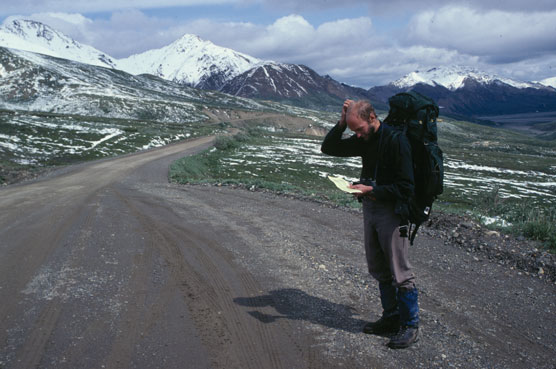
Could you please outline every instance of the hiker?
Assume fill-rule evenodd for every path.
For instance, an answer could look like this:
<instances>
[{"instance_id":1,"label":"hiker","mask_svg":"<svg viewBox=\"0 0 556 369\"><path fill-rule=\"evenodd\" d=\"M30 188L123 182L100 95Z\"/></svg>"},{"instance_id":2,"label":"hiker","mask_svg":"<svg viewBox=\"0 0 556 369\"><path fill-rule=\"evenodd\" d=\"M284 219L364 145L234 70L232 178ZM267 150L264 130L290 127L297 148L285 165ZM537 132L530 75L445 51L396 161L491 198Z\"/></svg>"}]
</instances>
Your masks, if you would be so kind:
<instances>
[{"instance_id":1,"label":"hiker","mask_svg":"<svg viewBox=\"0 0 556 369\"><path fill-rule=\"evenodd\" d=\"M378 321L367 323L363 328L364 333L381 335L386 334L393 335L388 343L389 348L406 348L418 340L418 295L413 274L408 259L408 249L409 243L405 228L401 227L402 219L399 214L400 204L406 204L413 195L414 187L413 170L410 145L405 135L393 135L394 129L379 120L370 102L346 100L343 105L341 118L324 139L321 149L324 154L342 157L361 156L362 166L360 181L349 186L362 192L356 195L363 205L364 225L364 244L369 273L379 282L379 290L383 313ZM356 134L348 138L341 138L347 126Z\"/></svg>"}]
</instances>

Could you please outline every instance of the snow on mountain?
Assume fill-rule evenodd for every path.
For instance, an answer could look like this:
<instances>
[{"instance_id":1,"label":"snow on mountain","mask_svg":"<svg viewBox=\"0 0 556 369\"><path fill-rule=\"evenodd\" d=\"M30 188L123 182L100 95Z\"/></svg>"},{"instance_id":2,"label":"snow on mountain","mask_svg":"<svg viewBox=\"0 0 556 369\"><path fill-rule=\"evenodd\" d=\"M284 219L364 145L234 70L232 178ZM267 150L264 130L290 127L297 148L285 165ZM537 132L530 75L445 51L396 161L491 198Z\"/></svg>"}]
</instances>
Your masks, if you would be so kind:
<instances>
[{"instance_id":1,"label":"snow on mountain","mask_svg":"<svg viewBox=\"0 0 556 369\"><path fill-rule=\"evenodd\" d=\"M235 95L256 97L260 95L266 97L275 95L285 97L301 97L308 94L308 89L313 89L319 86L316 80L319 76L315 72L304 66L290 64L278 63L270 61L260 63L255 66L226 84L222 89L223 92L231 93Z\"/></svg>"},{"instance_id":2,"label":"snow on mountain","mask_svg":"<svg viewBox=\"0 0 556 369\"><path fill-rule=\"evenodd\" d=\"M15 19L7 22L0 26L0 46L33 52L93 65L114 68L116 67L116 61L112 58L104 53L90 46L81 44L70 37L42 23L36 21L24 19Z\"/></svg>"},{"instance_id":3,"label":"snow on mountain","mask_svg":"<svg viewBox=\"0 0 556 369\"><path fill-rule=\"evenodd\" d=\"M556 88L556 77L550 77L552 78L548 78L541 81L539 83L545 86Z\"/></svg>"},{"instance_id":4,"label":"snow on mountain","mask_svg":"<svg viewBox=\"0 0 556 369\"><path fill-rule=\"evenodd\" d=\"M259 64L228 81L221 87L220 91L237 96L285 102L289 104L315 109L336 110L346 98L359 99L364 99L368 98L366 90L344 85L327 76L322 76L310 68L304 65L289 64L267 61Z\"/></svg>"},{"instance_id":5,"label":"snow on mountain","mask_svg":"<svg viewBox=\"0 0 556 369\"><path fill-rule=\"evenodd\" d=\"M443 67L433 68L426 71L415 71L393 82L393 85L400 88L406 88L421 83L432 86L442 86L452 91L454 91L464 86L466 79L471 79L483 84L489 84L499 82L521 89L526 88L542 88L539 84L527 82L523 82L484 73L470 67L458 66L453 67Z\"/></svg>"},{"instance_id":6,"label":"snow on mountain","mask_svg":"<svg viewBox=\"0 0 556 369\"><path fill-rule=\"evenodd\" d=\"M159 49L154 49L119 60L112 58L104 53L90 46L82 44L68 36L40 22L27 19L13 19L5 22L0 28L0 46L33 52L94 65L119 69L135 75L142 74L151 74L171 81L207 89L218 89L227 81L251 68L261 60L226 48L216 46L212 42L201 40L198 36L186 34L171 44Z\"/></svg>"},{"instance_id":7,"label":"snow on mountain","mask_svg":"<svg viewBox=\"0 0 556 369\"><path fill-rule=\"evenodd\" d=\"M153 49L118 61L119 68L131 74L149 73L165 79L198 87L218 89L224 82L250 69L261 61L255 58L224 47L216 46L212 42L201 40L198 36L187 34L171 44L159 49Z\"/></svg>"},{"instance_id":8,"label":"snow on mountain","mask_svg":"<svg viewBox=\"0 0 556 369\"><path fill-rule=\"evenodd\" d=\"M150 75L134 76L116 69L100 67L22 50L4 48L0 46L0 109L36 111L61 114L73 114L109 118L145 120L163 122L201 122L208 118L204 111L207 103L231 109L254 110L273 109L252 100L231 96L214 91L206 91L178 84Z\"/></svg>"}]
</instances>

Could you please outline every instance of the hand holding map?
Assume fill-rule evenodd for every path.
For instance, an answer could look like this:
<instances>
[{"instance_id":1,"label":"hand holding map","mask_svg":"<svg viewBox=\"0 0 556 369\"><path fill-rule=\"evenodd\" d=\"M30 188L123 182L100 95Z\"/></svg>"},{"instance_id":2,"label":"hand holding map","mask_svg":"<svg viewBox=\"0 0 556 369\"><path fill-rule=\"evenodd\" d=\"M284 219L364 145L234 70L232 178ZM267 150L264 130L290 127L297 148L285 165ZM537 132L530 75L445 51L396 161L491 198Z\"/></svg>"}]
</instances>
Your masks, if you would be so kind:
<instances>
[{"instance_id":1,"label":"hand holding map","mask_svg":"<svg viewBox=\"0 0 556 369\"><path fill-rule=\"evenodd\" d=\"M329 178L336 186L336 187L345 192L350 193L362 193L362 191L355 189L350 188L349 185L351 184L344 179L340 177L330 176L328 176L328 180Z\"/></svg>"}]
</instances>

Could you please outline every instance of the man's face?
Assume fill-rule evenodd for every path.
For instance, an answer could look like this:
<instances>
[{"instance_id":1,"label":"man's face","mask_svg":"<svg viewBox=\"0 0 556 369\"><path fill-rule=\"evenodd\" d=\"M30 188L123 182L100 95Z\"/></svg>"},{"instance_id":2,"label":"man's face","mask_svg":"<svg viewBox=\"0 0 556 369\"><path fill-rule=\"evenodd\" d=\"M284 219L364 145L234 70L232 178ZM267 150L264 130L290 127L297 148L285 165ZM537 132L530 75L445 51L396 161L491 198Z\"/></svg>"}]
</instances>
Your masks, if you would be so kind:
<instances>
[{"instance_id":1,"label":"man's face","mask_svg":"<svg viewBox=\"0 0 556 369\"><path fill-rule=\"evenodd\" d=\"M371 118L371 123L363 119L357 114L352 112L346 118L346 122L348 127L355 133L358 138L363 138L366 142L370 137L376 130L372 123L373 121Z\"/></svg>"}]
</instances>

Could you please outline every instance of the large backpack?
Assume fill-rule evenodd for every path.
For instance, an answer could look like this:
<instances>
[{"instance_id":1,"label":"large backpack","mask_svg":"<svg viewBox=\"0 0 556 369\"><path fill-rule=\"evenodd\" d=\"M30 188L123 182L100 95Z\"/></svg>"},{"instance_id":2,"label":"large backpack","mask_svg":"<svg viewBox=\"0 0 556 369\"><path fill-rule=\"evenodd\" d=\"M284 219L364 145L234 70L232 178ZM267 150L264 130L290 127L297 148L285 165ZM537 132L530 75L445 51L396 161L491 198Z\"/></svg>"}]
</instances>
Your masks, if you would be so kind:
<instances>
[{"instance_id":1,"label":"large backpack","mask_svg":"<svg viewBox=\"0 0 556 369\"><path fill-rule=\"evenodd\" d=\"M398 131L406 135L411 146L415 184L415 192L413 197L407 205L407 219L402 220L409 224L409 237L412 245L419 226L429 218L433 202L443 191L443 156L442 151L438 145L437 126L437 119L439 112L438 105L431 99L414 91L397 93L389 99L390 111L384 122L398 129ZM416 227L411 231L412 224Z\"/></svg>"}]
</instances>

